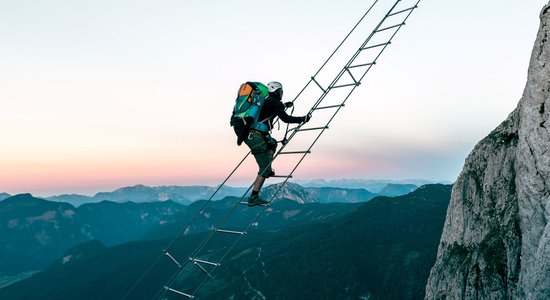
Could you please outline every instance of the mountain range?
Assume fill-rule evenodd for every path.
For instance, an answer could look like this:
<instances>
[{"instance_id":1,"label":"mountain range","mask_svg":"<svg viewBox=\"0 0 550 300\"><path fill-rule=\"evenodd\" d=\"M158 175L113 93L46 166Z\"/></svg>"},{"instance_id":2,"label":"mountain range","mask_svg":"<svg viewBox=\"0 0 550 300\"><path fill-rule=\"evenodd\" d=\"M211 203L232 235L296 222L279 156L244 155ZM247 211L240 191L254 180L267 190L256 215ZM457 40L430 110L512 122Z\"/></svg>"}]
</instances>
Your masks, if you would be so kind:
<instances>
[{"instance_id":1,"label":"mountain range","mask_svg":"<svg viewBox=\"0 0 550 300\"><path fill-rule=\"evenodd\" d=\"M70 248L80 243L97 239L108 247L135 240L168 238L177 234L201 207L205 201L201 200L195 201L188 205L184 205L171 200L138 203L132 202L116 202L104 200L97 203L87 203L76 207L68 203L51 201L34 197L29 194L20 194L0 201L0 275L14 275L23 272L39 270L47 266ZM304 222L321 214L328 214L354 209L354 206L332 205L316 205L304 207L300 203L318 204L328 202L365 202L375 196L364 190L323 188L305 189L298 185L288 183L274 202L285 202L270 209L267 220L270 228L283 226L290 221L295 223ZM210 204L210 206L188 230L188 234L206 231L235 203L240 199L236 197L226 197ZM236 220L246 220L247 210L246 205L238 210ZM134 189L123 189L116 194L133 191L125 195L133 194L144 195L135 191L143 191L143 187L139 186ZM263 195L270 197L279 186L267 186ZM294 212L290 216L285 210ZM148 192L153 189L145 188Z\"/></svg>"},{"instance_id":2,"label":"mountain range","mask_svg":"<svg viewBox=\"0 0 550 300\"><path fill-rule=\"evenodd\" d=\"M66 251L77 244L95 239L101 240L108 245L114 245L140 238L156 226L163 223L167 217L185 209L183 205L170 201L138 204L130 202L126 203L117 203L105 201L93 204L86 204L76 208L69 203L57 202L36 198L29 194L21 194L0 201L0 275L12 275L22 272L39 270L47 266Z\"/></svg>"},{"instance_id":3,"label":"mountain range","mask_svg":"<svg viewBox=\"0 0 550 300\"><path fill-rule=\"evenodd\" d=\"M281 199L271 205L257 223L230 254L215 276L198 295L206 299L282 299L422 299L429 271L434 262L451 189L449 185L428 185L406 195L395 197L378 197L366 203L298 203L292 200ZM125 295L132 299L152 299L177 268L160 251L171 241L167 239L147 239L125 243L110 247L95 239L78 245L62 254L48 269L0 290L0 298L4 299L119 299ZM205 221L215 219L215 211L223 212L239 198L228 197L224 200L215 202L213 208L203 215L203 229L197 228L175 244L172 251L179 257L185 257L203 238L209 226ZM151 237L173 236L173 228L167 223L159 227ZM244 218L255 211L243 205L238 207L238 214ZM153 262L160 257L160 262L151 268ZM167 299L175 299L170 294L166 294ZM186 211L182 210L171 217ZM143 275L143 280L137 281Z\"/></svg>"},{"instance_id":4,"label":"mountain range","mask_svg":"<svg viewBox=\"0 0 550 300\"><path fill-rule=\"evenodd\" d=\"M313 180L315 181L288 182L287 185L297 184L313 197L312 201L326 203L343 201L348 202L360 202L367 201L377 196L397 196L407 194L421 185L422 181L358 180L335 180L331 181ZM202 186L161 186L151 187L143 185L135 185L117 189L111 192L99 192L92 196L73 194L65 194L47 197L43 199L58 202L67 202L76 207L86 203L97 203L105 200L120 203L129 201L139 203L171 200L181 204L188 205L195 201L209 199L218 187ZM228 196L241 197L248 188L240 187L222 186L211 200L219 200ZM0 193L0 201L12 195L5 193ZM341 197L342 193L347 193L346 197ZM337 189L340 196L335 194Z\"/></svg>"},{"instance_id":5,"label":"mountain range","mask_svg":"<svg viewBox=\"0 0 550 300\"><path fill-rule=\"evenodd\" d=\"M267 299L421 299L424 295L424 288L432 265L436 258L436 251L450 195L451 187L447 185L427 185L407 195L396 197L378 197L363 205L353 212L270 235L241 247L228 259L228 263L219 270L215 282L205 287L200 297L206 299L250 299L263 296Z\"/></svg>"},{"instance_id":6,"label":"mountain range","mask_svg":"<svg viewBox=\"0 0 550 300\"><path fill-rule=\"evenodd\" d=\"M373 193L383 196L392 196L390 195L385 195L383 191L389 185L395 186L412 187L416 188L423 185L440 183L449 184L453 182L437 182L429 180L416 179L400 180L374 179L336 179L328 180L324 179L302 180L295 179L293 182L305 187L333 187L357 189L365 189ZM413 190L410 190L402 194L405 194Z\"/></svg>"},{"instance_id":7,"label":"mountain range","mask_svg":"<svg viewBox=\"0 0 550 300\"><path fill-rule=\"evenodd\" d=\"M100 192L92 196L88 196L73 194L67 194L49 197L46 198L47 200L70 203L76 206L86 203L95 203L103 201L124 202L132 201L137 203L148 202L153 202L170 200L187 205L195 201L208 199L214 192L218 188L206 186L163 186L151 187L143 185L134 185L136 186L123 187L111 192ZM247 190L244 188L224 186L223 185L212 200L220 200L227 196L234 196L241 195Z\"/></svg>"}]
</instances>

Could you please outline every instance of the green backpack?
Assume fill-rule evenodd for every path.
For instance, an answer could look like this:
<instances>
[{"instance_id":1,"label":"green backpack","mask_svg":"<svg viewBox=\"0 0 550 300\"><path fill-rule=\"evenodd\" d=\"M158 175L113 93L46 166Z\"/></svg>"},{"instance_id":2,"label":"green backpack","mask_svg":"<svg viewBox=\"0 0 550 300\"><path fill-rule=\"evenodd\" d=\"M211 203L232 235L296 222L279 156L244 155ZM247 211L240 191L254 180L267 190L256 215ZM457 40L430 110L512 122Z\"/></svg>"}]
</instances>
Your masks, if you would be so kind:
<instances>
[{"instance_id":1,"label":"green backpack","mask_svg":"<svg viewBox=\"0 0 550 300\"><path fill-rule=\"evenodd\" d=\"M251 128L261 131L267 131L267 126L263 123L259 121L259 116L265 100L268 95L268 90L266 86L259 82L246 82L241 85L239 89L237 98L236 98L230 123L234 130L237 137L237 144L240 146L245 139L247 138Z\"/></svg>"}]
</instances>

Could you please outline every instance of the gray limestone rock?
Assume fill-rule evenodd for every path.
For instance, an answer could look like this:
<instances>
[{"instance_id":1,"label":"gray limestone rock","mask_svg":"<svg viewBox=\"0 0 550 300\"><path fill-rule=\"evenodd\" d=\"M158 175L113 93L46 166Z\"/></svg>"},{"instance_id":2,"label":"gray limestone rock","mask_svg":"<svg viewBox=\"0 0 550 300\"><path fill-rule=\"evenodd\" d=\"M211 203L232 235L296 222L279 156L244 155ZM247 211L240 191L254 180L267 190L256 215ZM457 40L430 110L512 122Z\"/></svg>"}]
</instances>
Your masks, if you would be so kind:
<instances>
[{"instance_id":1,"label":"gray limestone rock","mask_svg":"<svg viewBox=\"0 0 550 300\"><path fill-rule=\"evenodd\" d=\"M550 196L550 1L543 9L540 16L541 23L531 58L526 87L518 106L503 123L477 144L466 160L463 170L454 186L435 265L431 271L426 290L426 299L550 299Z\"/></svg>"}]
</instances>

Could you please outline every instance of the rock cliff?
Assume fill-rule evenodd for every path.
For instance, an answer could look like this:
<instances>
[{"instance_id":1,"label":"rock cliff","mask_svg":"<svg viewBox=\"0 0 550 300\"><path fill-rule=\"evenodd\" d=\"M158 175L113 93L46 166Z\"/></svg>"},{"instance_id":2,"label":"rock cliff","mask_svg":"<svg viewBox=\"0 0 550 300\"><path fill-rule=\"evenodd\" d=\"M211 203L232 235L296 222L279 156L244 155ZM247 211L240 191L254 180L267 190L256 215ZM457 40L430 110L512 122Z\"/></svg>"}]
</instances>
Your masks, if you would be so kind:
<instances>
[{"instance_id":1,"label":"rock cliff","mask_svg":"<svg viewBox=\"0 0 550 300\"><path fill-rule=\"evenodd\" d=\"M466 160L464 168L454 186L438 251L436 264L432 268L426 289L426 299L550 299L550 196L550 1L543 9L540 15L541 23L530 61L527 83L522 97L517 107L503 123L477 144Z\"/></svg>"}]
</instances>

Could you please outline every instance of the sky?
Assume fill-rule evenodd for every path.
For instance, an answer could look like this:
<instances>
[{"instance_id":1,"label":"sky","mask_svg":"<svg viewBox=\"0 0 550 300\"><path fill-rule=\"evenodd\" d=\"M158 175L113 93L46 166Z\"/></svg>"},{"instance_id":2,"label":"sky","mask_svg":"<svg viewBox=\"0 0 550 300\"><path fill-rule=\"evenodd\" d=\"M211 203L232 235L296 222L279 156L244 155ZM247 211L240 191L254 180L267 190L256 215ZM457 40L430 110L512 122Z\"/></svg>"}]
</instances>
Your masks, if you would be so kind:
<instances>
[{"instance_id":1,"label":"sky","mask_svg":"<svg viewBox=\"0 0 550 300\"><path fill-rule=\"evenodd\" d=\"M170 0L150 1L122 0L68 1L17 0L0 2L0 191L13 194L30 192L41 197L69 193L90 194L135 184L158 185L218 185L248 151L246 147L236 145L229 118L238 87L244 81L281 81L286 99L291 101L373 2L345 0L335 1ZM369 179L417 179L452 182L458 177L469 151L516 107L525 86L530 55L539 25L539 13L547 0L518 1L514 0L459 1L423 1L331 124L294 175L298 179L364 178ZM256 167L250 156L228 185L246 185L255 177ZM310 109L306 102L296 101L294 115L303 115ZM283 161L273 164L277 173L284 173L289 164ZM314 113L312 123L323 119ZM379 1L383 5L391 5L393 1ZM281 131L275 131L274 136L281 138Z\"/></svg>"}]
</instances>

